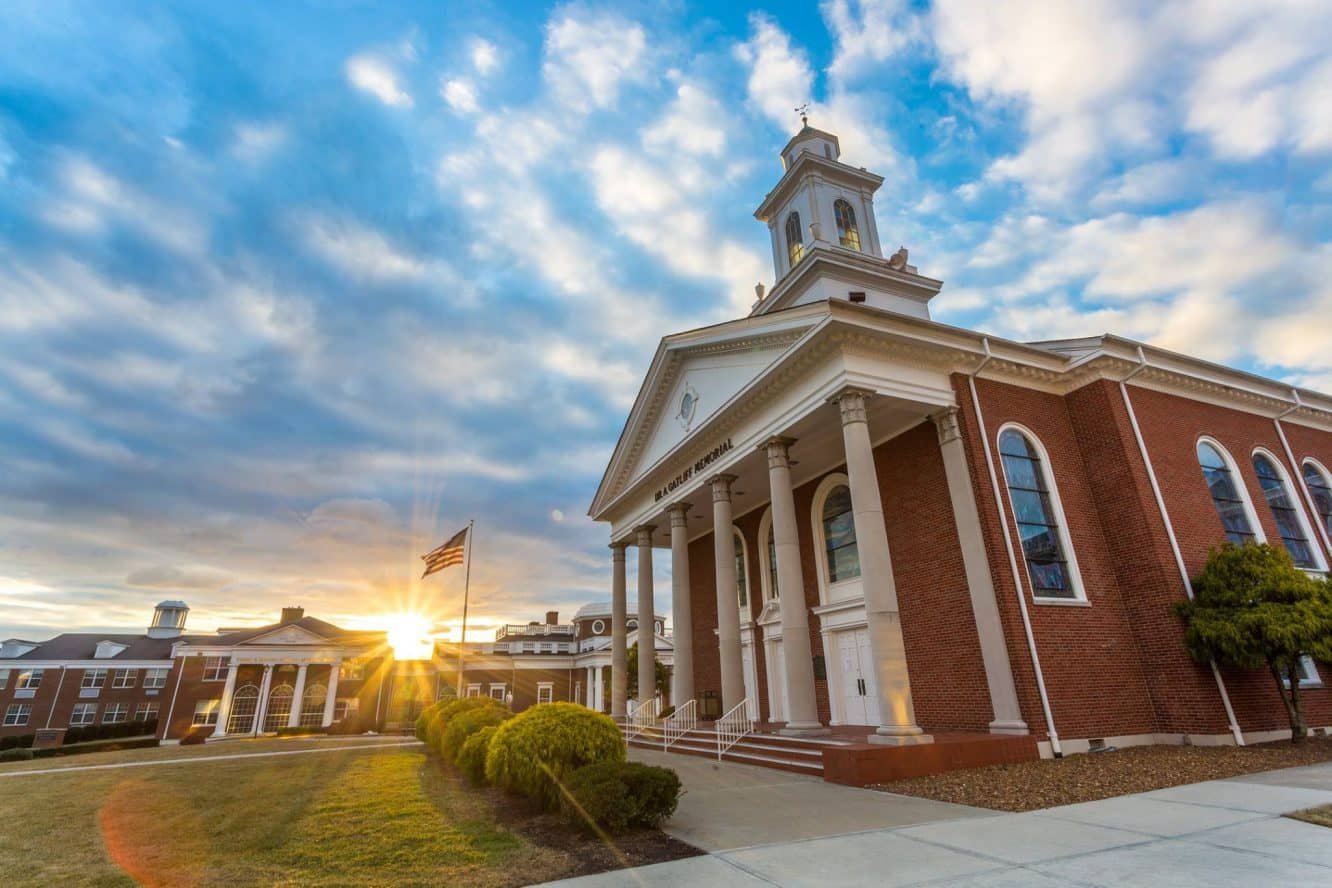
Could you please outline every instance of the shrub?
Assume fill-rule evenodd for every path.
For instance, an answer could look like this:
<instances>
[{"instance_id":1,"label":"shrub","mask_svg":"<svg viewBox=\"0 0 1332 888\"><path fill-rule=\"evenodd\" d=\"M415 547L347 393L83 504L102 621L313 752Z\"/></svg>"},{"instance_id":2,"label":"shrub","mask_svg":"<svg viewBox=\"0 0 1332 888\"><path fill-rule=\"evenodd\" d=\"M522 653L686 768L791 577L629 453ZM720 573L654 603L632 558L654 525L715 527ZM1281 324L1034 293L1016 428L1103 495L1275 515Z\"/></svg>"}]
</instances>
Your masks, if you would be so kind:
<instances>
[{"instance_id":1,"label":"shrub","mask_svg":"<svg viewBox=\"0 0 1332 888\"><path fill-rule=\"evenodd\" d=\"M180 741L181 746L201 745L205 743L207 737L210 732L206 731L191 731L183 736Z\"/></svg>"},{"instance_id":2,"label":"shrub","mask_svg":"<svg viewBox=\"0 0 1332 888\"><path fill-rule=\"evenodd\" d=\"M590 832L599 828L611 834L633 827L657 827L675 812L681 792L681 782L673 770L631 762L604 761L589 765L574 772L568 780L567 793L560 803L565 817L576 826Z\"/></svg>"},{"instance_id":3,"label":"shrub","mask_svg":"<svg viewBox=\"0 0 1332 888\"><path fill-rule=\"evenodd\" d=\"M466 740L472 734L484 727L497 726L506 720L513 717L505 708L496 707L479 707L460 714L449 720L441 733L439 751L445 761L456 762L459 751Z\"/></svg>"},{"instance_id":4,"label":"shrub","mask_svg":"<svg viewBox=\"0 0 1332 888\"><path fill-rule=\"evenodd\" d=\"M485 771L487 781L508 791L528 796L550 811L559 805L561 787L568 776L578 768L600 761L624 761L625 745L619 729L609 717L573 703L549 703L535 706L501 724L490 742Z\"/></svg>"},{"instance_id":5,"label":"shrub","mask_svg":"<svg viewBox=\"0 0 1332 888\"><path fill-rule=\"evenodd\" d=\"M427 741L426 730L430 723L451 700L447 699L442 699L426 707L418 716L414 725L414 733L417 739L425 742Z\"/></svg>"},{"instance_id":6,"label":"shrub","mask_svg":"<svg viewBox=\"0 0 1332 888\"><path fill-rule=\"evenodd\" d=\"M0 751L0 762L21 761L33 760L34 755L33 751L30 748L18 747L12 747Z\"/></svg>"},{"instance_id":7,"label":"shrub","mask_svg":"<svg viewBox=\"0 0 1332 888\"><path fill-rule=\"evenodd\" d=\"M485 765L490 742L498 728L498 725L487 725L472 733L466 739L459 750L455 763L473 784L479 785L485 782Z\"/></svg>"},{"instance_id":8,"label":"shrub","mask_svg":"<svg viewBox=\"0 0 1332 888\"><path fill-rule=\"evenodd\" d=\"M448 701L437 713L427 726L425 741L434 749L439 750L443 732L450 720L465 713L480 709L491 708L504 712L508 711L501 703L488 697L474 697Z\"/></svg>"}]
</instances>

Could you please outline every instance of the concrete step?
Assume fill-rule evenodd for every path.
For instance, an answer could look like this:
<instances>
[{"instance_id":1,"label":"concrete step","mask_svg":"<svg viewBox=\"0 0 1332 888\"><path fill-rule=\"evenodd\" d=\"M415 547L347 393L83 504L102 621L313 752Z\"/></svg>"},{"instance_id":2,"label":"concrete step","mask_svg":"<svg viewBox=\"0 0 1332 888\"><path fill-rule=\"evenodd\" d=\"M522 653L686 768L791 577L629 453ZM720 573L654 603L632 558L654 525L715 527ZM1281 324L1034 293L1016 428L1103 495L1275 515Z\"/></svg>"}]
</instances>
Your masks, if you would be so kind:
<instances>
[{"instance_id":1,"label":"concrete step","mask_svg":"<svg viewBox=\"0 0 1332 888\"><path fill-rule=\"evenodd\" d=\"M823 769L820 749L769 741L769 735L747 735L721 755L723 760L761 766L793 772L822 776ZM680 754L716 758L716 738L714 732L701 730L688 733L673 742L667 751ZM664 736L659 730L647 729L629 740L629 745L642 748L662 750Z\"/></svg>"}]
</instances>

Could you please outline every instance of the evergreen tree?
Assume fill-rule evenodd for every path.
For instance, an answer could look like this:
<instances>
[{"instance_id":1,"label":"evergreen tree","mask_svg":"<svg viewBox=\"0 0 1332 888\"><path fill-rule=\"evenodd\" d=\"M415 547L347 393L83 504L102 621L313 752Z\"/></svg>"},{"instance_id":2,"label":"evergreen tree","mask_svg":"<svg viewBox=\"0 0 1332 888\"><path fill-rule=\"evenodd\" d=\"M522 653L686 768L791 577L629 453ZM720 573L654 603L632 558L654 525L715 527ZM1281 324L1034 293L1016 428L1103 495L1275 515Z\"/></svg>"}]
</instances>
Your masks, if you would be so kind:
<instances>
[{"instance_id":1,"label":"evergreen tree","mask_svg":"<svg viewBox=\"0 0 1332 888\"><path fill-rule=\"evenodd\" d=\"M627 698L632 699L639 699L637 687L638 675L638 646L636 641L627 651ZM665 699L669 697L669 688L670 682L669 671L659 658L654 661L656 690Z\"/></svg>"},{"instance_id":2,"label":"evergreen tree","mask_svg":"<svg viewBox=\"0 0 1332 888\"><path fill-rule=\"evenodd\" d=\"M1242 545L1227 544L1212 550L1201 574L1194 581L1194 600L1177 603L1174 611L1188 623L1184 641L1192 657L1203 664L1210 660L1241 669L1268 668L1289 716L1293 742L1301 742L1307 734L1299 691L1300 660L1304 656L1332 662L1332 581L1314 578L1297 568L1284 548L1248 542Z\"/></svg>"}]
</instances>

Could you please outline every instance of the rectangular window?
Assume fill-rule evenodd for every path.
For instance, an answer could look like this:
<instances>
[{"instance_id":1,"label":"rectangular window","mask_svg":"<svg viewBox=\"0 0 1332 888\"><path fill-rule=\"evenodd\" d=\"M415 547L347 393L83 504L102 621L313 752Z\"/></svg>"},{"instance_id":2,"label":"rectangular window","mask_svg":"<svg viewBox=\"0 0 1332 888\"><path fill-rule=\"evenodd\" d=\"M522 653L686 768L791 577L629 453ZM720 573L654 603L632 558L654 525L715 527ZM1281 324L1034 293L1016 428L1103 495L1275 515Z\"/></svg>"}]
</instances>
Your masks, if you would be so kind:
<instances>
[{"instance_id":1,"label":"rectangular window","mask_svg":"<svg viewBox=\"0 0 1332 888\"><path fill-rule=\"evenodd\" d=\"M1299 687L1321 687L1323 683L1312 658L1308 656L1302 656L1298 663ZM1289 683L1283 676L1283 684L1289 687Z\"/></svg>"},{"instance_id":2,"label":"rectangular window","mask_svg":"<svg viewBox=\"0 0 1332 888\"><path fill-rule=\"evenodd\" d=\"M126 722L128 718L128 705L124 703L111 703L105 708L103 719L103 724L114 724Z\"/></svg>"},{"instance_id":3,"label":"rectangular window","mask_svg":"<svg viewBox=\"0 0 1332 888\"><path fill-rule=\"evenodd\" d=\"M11 670L9 669L0 669L0 689L4 689L8 686Z\"/></svg>"},{"instance_id":4,"label":"rectangular window","mask_svg":"<svg viewBox=\"0 0 1332 888\"><path fill-rule=\"evenodd\" d=\"M93 703L77 703L73 708L70 723L70 727L80 727L94 724L97 708L97 704Z\"/></svg>"},{"instance_id":5,"label":"rectangular window","mask_svg":"<svg viewBox=\"0 0 1332 888\"><path fill-rule=\"evenodd\" d=\"M192 722L192 726L216 726L218 719L218 714L221 700L217 699L210 699L196 701Z\"/></svg>"},{"instance_id":6,"label":"rectangular window","mask_svg":"<svg viewBox=\"0 0 1332 888\"><path fill-rule=\"evenodd\" d=\"M135 687L135 681L138 670L128 669L116 670L113 677L113 688L117 688L122 689Z\"/></svg>"},{"instance_id":7,"label":"rectangular window","mask_svg":"<svg viewBox=\"0 0 1332 888\"><path fill-rule=\"evenodd\" d=\"M225 681L227 676L229 665L227 657L206 657L204 661L203 676L202 681Z\"/></svg>"},{"instance_id":8,"label":"rectangular window","mask_svg":"<svg viewBox=\"0 0 1332 888\"><path fill-rule=\"evenodd\" d=\"M167 680L169 670L165 668L146 669L143 684L144 689L160 689L165 687Z\"/></svg>"},{"instance_id":9,"label":"rectangular window","mask_svg":"<svg viewBox=\"0 0 1332 888\"><path fill-rule=\"evenodd\" d=\"M339 722L345 720L349 714L354 716L358 710L359 699L355 698L343 698L335 701L334 710L334 721Z\"/></svg>"},{"instance_id":10,"label":"rectangular window","mask_svg":"<svg viewBox=\"0 0 1332 888\"><path fill-rule=\"evenodd\" d=\"M344 660L339 667L339 680L360 680L364 678L365 670L365 661L361 659L353 659L351 660Z\"/></svg>"},{"instance_id":11,"label":"rectangular window","mask_svg":"<svg viewBox=\"0 0 1332 888\"><path fill-rule=\"evenodd\" d=\"M83 689L99 689L103 687L106 681L107 673L107 669L85 669L83 672L80 687Z\"/></svg>"},{"instance_id":12,"label":"rectangular window","mask_svg":"<svg viewBox=\"0 0 1332 888\"><path fill-rule=\"evenodd\" d=\"M27 725L32 709L32 704L22 703L24 704L13 704L9 705L5 712L3 720L3 726L9 727L14 726L23 726Z\"/></svg>"},{"instance_id":13,"label":"rectangular window","mask_svg":"<svg viewBox=\"0 0 1332 888\"><path fill-rule=\"evenodd\" d=\"M473 698L481 696L481 684L469 684L466 691L466 697Z\"/></svg>"},{"instance_id":14,"label":"rectangular window","mask_svg":"<svg viewBox=\"0 0 1332 888\"><path fill-rule=\"evenodd\" d=\"M547 682L538 683L537 694L537 704L549 703L553 701L553 683Z\"/></svg>"},{"instance_id":15,"label":"rectangular window","mask_svg":"<svg viewBox=\"0 0 1332 888\"><path fill-rule=\"evenodd\" d=\"M506 685L503 683L491 683L489 686L489 696L493 699L503 702L505 698Z\"/></svg>"},{"instance_id":16,"label":"rectangular window","mask_svg":"<svg viewBox=\"0 0 1332 888\"><path fill-rule=\"evenodd\" d=\"M158 719L159 715L159 704L155 702L149 703L138 703L135 708L134 721L142 723Z\"/></svg>"},{"instance_id":17,"label":"rectangular window","mask_svg":"<svg viewBox=\"0 0 1332 888\"><path fill-rule=\"evenodd\" d=\"M43 676L44 670L40 669L34 669L30 670L19 671L16 687L18 689L36 690L40 686Z\"/></svg>"}]
</instances>

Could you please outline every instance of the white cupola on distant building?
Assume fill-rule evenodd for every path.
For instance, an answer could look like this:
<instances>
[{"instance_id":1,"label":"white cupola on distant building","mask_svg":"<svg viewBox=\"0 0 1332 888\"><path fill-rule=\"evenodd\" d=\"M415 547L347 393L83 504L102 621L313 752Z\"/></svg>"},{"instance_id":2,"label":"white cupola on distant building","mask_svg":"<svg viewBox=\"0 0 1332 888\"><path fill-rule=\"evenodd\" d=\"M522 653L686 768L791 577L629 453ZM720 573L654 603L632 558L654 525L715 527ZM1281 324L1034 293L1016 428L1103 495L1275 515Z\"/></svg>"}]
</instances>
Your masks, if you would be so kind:
<instances>
[{"instance_id":1,"label":"white cupola on distant building","mask_svg":"<svg viewBox=\"0 0 1332 888\"><path fill-rule=\"evenodd\" d=\"M155 609L153 618L147 633L148 637L155 638L171 638L180 636L184 630L189 607L185 602L177 600L168 600L159 603Z\"/></svg>"},{"instance_id":2,"label":"white cupola on distant building","mask_svg":"<svg viewBox=\"0 0 1332 888\"><path fill-rule=\"evenodd\" d=\"M755 212L755 218L769 226L777 284L755 304L754 314L826 299L841 299L928 319L928 301L937 293L942 283L919 275L908 262L905 247L884 258L872 201L883 180L882 176L842 163L838 136L806 125L780 151L784 175Z\"/></svg>"}]
</instances>

